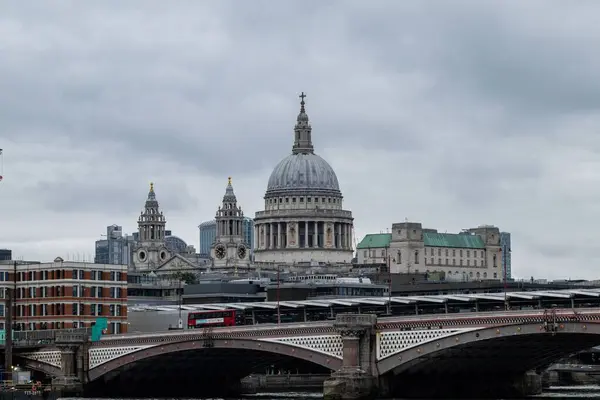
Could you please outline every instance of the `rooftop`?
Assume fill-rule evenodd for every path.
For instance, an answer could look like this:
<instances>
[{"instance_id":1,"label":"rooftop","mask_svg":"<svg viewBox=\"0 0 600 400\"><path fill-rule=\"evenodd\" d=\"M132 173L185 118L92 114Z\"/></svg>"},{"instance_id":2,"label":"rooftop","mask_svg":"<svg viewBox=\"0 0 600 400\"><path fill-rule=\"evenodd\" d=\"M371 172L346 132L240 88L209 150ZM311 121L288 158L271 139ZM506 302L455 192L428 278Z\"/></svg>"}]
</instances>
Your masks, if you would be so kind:
<instances>
[{"instance_id":1,"label":"rooftop","mask_svg":"<svg viewBox=\"0 0 600 400\"><path fill-rule=\"evenodd\" d=\"M430 304L434 303L441 304L450 302L455 303L462 303L466 306L479 300L496 301L502 306L506 298L516 300L559 299L584 298L600 298L600 289L568 289L566 290L514 292L498 293L456 294L420 296L401 296L391 297L391 302L397 304ZM308 307L320 307L327 308L335 306L378 305L383 306L387 304L390 298L386 296L374 296L370 297L343 297L332 299L304 300L300 301L279 301L280 308L294 309ZM277 310L277 302L255 302L240 303L185 304L180 307L187 311L237 309L241 310L264 309ZM129 306L129 312L160 311L171 312L178 312L178 305L163 305L157 306L141 305Z\"/></svg>"},{"instance_id":2,"label":"rooftop","mask_svg":"<svg viewBox=\"0 0 600 400\"><path fill-rule=\"evenodd\" d=\"M390 233L382 233L378 234L367 234L361 241L357 246L357 249L380 248L388 247L390 243L392 236Z\"/></svg>"},{"instance_id":3,"label":"rooftop","mask_svg":"<svg viewBox=\"0 0 600 400\"><path fill-rule=\"evenodd\" d=\"M423 237L424 245L432 247L462 248L473 249L485 249L485 244L483 240L479 235L461 234L445 233L429 232L423 231ZM382 248L389 247L392 237L391 233L381 233L379 234L367 234L357 246L357 249Z\"/></svg>"},{"instance_id":4,"label":"rooftop","mask_svg":"<svg viewBox=\"0 0 600 400\"><path fill-rule=\"evenodd\" d=\"M425 246L438 247L458 248L481 249L485 249L485 244L483 240L479 235L461 234L442 233L424 232L423 234Z\"/></svg>"}]
</instances>

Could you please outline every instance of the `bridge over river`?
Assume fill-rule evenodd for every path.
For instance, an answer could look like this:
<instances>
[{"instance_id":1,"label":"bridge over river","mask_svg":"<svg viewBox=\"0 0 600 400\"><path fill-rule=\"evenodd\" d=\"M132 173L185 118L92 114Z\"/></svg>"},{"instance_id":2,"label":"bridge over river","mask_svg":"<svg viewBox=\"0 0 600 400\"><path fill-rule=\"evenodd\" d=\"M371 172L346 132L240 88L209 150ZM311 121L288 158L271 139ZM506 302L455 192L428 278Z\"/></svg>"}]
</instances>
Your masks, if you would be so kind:
<instances>
[{"instance_id":1,"label":"bridge over river","mask_svg":"<svg viewBox=\"0 0 600 400\"><path fill-rule=\"evenodd\" d=\"M509 397L538 392L542 385L536 371L567 355L600 344L600 308L554 309L380 317L373 314L338 314L336 320L285 324L267 324L199 330L167 331L159 333L108 335L93 343L75 334L71 341L67 335L49 345L40 344L37 348L15 348L14 356L20 365L55 376L79 377L89 395L116 397L233 395L241 378L272 366L316 373L332 372L324 388L326 398L367 398L372 396L433 397L449 393L463 397Z\"/></svg>"}]
</instances>

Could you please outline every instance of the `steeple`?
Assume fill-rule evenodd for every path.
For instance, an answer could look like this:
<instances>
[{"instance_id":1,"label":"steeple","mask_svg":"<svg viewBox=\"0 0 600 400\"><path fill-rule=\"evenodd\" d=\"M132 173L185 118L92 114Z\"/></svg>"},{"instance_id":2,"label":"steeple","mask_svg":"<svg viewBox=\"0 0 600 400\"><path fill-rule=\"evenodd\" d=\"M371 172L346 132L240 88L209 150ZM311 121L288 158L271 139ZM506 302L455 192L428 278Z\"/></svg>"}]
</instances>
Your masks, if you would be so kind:
<instances>
[{"instance_id":1,"label":"steeple","mask_svg":"<svg viewBox=\"0 0 600 400\"><path fill-rule=\"evenodd\" d=\"M241 235L241 225L243 217L242 209L237 204L237 199L232 186L232 178L228 176L228 182L222 204L218 209L216 214L217 228L217 237L222 236L230 236Z\"/></svg>"},{"instance_id":2,"label":"steeple","mask_svg":"<svg viewBox=\"0 0 600 400\"><path fill-rule=\"evenodd\" d=\"M301 100L300 105L300 112L298 115L296 124L294 129L295 133L295 140L292 151L293 154L313 154L314 150L311 138L311 134L312 128L311 128L308 116L305 110L305 100L306 95L303 91L300 96Z\"/></svg>"},{"instance_id":3,"label":"steeple","mask_svg":"<svg viewBox=\"0 0 600 400\"><path fill-rule=\"evenodd\" d=\"M232 185L232 178L228 176L228 185L227 185L225 194L223 198L223 203L230 203L234 204L238 202L237 201Z\"/></svg>"},{"instance_id":4,"label":"steeple","mask_svg":"<svg viewBox=\"0 0 600 400\"><path fill-rule=\"evenodd\" d=\"M138 220L139 241L160 241L164 240L166 220L159 208L159 205L154 190L154 184L150 182L150 188L147 199L144 206L144 211L142 211Z\"/></svg>"},{"instance_id":5,"label":"steeple","mask_svg":"<svg viewBox=\"0 0 600 400\"><path fill-rule=\"evenodd\" d=\"M152 181L150 184L149 194L148 192L147 202L148 201L156 201L156 198L154 190L154 185Z\"/></svg>"}]
</instances>

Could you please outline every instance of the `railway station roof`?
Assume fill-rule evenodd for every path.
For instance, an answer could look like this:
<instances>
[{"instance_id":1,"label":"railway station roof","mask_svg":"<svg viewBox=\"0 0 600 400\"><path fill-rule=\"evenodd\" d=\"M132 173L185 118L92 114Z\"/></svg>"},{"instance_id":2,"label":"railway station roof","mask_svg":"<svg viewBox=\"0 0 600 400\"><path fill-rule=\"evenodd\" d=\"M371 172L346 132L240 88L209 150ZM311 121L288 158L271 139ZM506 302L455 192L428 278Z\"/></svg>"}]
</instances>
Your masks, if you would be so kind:
<instances>
[{"instance_id":1,"label":"railway station roof","mask_svg":"<svg viewBox=\"0 0 600 400\"><path fill-rule=\"evenodd\" d=\"M581 299L586 298L600 298L600 289L572 289L548 291L538 291L487 293L434 295L420 296L394 296L390 299L393 304L425 304L462 303L466 306L477 301L496 301L500 303L504 302L505 296L509 300L531 301L540 299L545 300L555 299L560 300L575 298ZM268 302L237 302L204 304L164 305L135 305L129 307L129 311L137 312L152 311L176 311L180 309L189 311L237 309L241 310L273 310L277 308L277 302L270 301ZM279 301L280 308L296 309L308 307L315 308L326 308L340 306L344 307L376 305L374 306L385 306L390 300L387 296L380 297L350 297L324 298L298 301Z\"/></svg>"}]
</instances>

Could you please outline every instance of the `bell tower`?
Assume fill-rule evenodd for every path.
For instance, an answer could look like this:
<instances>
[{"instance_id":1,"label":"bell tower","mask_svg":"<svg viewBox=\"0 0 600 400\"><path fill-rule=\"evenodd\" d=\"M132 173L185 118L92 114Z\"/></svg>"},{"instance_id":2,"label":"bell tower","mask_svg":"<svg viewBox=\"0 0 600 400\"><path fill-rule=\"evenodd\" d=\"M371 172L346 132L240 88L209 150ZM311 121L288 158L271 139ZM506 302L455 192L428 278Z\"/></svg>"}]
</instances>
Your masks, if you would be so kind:
<instances>
[{"instance_id":1,"label":"bell tower","mask_svg":"<svg viewBox=\"0 0 600 400\"><path fill-rule=\"evenodd\" d=\"M160 210L154 189L154 184L150 182L150 187L146 202L138 220L138 241L134 249L133 261L135 269L141 272L154 270L169 259L169 252L165 244L165 230L166 220L163 214Z\"/></svg>"},{"instance_id":2,"label":"bell tower","mask_svg":"<svg viewBox=\"0 0 600 400\"><path fill-rule=\"evenodd\" d=\"M233 189L231 176L229 177L225 193L223 197L222 204L218 209L215 217L217 228L216 237L211 249L211 255L213 259L213 264L215 269L231 271L237 274L239 268L247 270L250 266L249 244L244 240L244 215L240 206L238 206L236 197Z\"/></svg>"}]
</instances>

